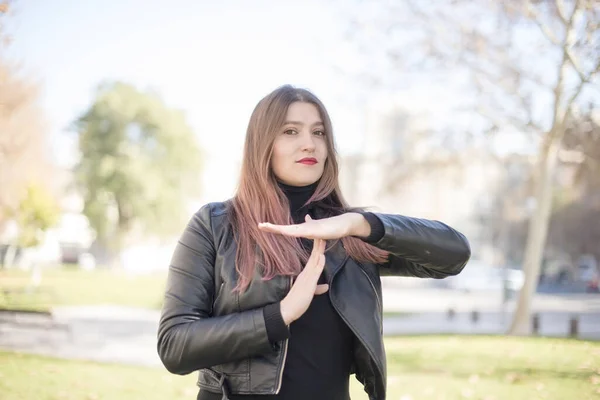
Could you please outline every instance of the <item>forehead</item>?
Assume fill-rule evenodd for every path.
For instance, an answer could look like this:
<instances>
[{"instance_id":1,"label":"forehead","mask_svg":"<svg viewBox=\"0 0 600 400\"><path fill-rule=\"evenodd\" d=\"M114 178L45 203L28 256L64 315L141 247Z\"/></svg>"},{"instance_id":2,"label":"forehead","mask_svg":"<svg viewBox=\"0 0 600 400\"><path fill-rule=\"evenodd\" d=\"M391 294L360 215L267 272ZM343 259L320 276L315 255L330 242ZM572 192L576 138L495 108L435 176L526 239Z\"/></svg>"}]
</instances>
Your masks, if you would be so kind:
<instances>
[{"instance_id":1,"label":"forehead","mask_svg":"<svg viewBox=\"0 0 600 400\"><path fill-rule=\"evenodd\" d=\"M286 123L296 123L307 124L322 123L322 121L319 110L314 104L305 102L293 102L288 108L286 115Z\"/></svg>"}]
</instances>

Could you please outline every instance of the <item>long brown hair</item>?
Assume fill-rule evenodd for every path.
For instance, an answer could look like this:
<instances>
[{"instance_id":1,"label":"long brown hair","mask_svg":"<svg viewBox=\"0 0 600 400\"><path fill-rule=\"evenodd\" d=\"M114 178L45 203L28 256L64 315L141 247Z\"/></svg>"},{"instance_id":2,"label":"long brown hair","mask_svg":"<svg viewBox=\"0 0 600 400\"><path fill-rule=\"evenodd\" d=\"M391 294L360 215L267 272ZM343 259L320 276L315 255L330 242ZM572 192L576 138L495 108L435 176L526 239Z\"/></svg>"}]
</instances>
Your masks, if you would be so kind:
<instances>
[{"instance_id":1,"label":"long brown hair","mask_svg":"<svg viewBox=\"0 0 600 400\"><path fill-rule=\"evenodd\" d=\"M270 222L276 224L291 224L290 206L287 197L278 185L271 167L273 144L284 123L288 108L293 102L305 102L315 105L319 111L324 127L328 153L323 172L315 191L307 203L319 202L331 217L351 210L343 198L339 187L337 155L334 144L331 120L324 106L316 96L307 90L284 85L271 92L258 103L251 116L246 135L241 172L236 194L232 200L230 214L234 237L237 242L236 269L238 273L238 283L235 289L242 291L246 289L254 276L256 266L260 266L263 279L270 279L277 275L297 275L308 260L309 254L301 245L299 239L282 235L269 234L258 230L258 222ZM388 253L353 237L343 237L342 243L349 256L358 261L382 263L387 260Z\"/></svg>"}]
</instances>

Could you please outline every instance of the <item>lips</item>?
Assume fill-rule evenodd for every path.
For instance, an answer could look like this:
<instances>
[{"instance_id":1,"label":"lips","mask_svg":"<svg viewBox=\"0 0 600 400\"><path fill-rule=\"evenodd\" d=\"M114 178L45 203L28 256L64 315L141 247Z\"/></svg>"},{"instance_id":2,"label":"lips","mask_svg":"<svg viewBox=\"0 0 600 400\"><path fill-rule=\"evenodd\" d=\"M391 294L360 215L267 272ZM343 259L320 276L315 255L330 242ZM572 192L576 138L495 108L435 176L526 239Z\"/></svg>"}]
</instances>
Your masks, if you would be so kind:
<instances>
[{"instance_id":1,"label":"lips","mask_svg":"<svg viewBox=\"0 0 600 400\"><path fill-rule=\"evenodd\" d=\"M317 164L317 160L314 158L304 158L300 160L297 162L306 165L312 165Z\"/></svg>"}]
</instances>

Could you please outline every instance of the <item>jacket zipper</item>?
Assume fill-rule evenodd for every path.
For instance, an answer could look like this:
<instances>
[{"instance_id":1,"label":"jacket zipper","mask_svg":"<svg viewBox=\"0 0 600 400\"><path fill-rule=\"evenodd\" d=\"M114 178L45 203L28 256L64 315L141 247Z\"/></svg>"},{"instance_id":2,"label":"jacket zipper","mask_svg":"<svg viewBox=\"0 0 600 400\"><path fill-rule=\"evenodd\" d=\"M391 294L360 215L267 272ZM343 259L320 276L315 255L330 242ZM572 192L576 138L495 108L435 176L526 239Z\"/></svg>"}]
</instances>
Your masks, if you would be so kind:
<instances>
[{"instance_id":1,"label":"jacket zipper","mask_svg":"<svg viewBox=\"0 0 600 400\"><path fill-rule=\"evenodd\" d=\"M282 384L282 379L287 355L288 341L290 339L286 339L284 343L284 347L283 352L284 352L282 364L280 371L280 373L278 379L278 384L276 389L275 394L279 394Z\"/></svg>"},{"instance_id":2,"label":"jacket zipper","mask_svg":"<svg viewBox=\"0 0 600 400\"><path fill-rule=\"evenodd\" d=\"M283 352L283 359L280 371L279 370L278 383L275 392L275 394L279 394L282 385L283 371L284 373L285 364L287 356L288 344L289 339L285 339L284 343ZM290 277L288 291L291 289L293 277Z\"/></svg>"}]
</instances>

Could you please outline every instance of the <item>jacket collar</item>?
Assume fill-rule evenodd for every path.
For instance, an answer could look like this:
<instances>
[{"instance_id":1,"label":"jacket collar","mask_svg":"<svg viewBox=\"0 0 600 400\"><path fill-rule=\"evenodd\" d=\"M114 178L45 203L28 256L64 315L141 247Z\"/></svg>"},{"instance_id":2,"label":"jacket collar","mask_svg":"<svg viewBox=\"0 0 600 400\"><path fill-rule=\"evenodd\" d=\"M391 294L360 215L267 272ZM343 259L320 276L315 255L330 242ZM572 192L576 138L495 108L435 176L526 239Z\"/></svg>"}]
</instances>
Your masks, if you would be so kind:
<instances>
[{"instance_id":1,"label":"jacket collar","mask_svg":"<svg viewBox=\"0 0 600 400\"><path fill-rule=\"evenodd\" d=\"M327 282L331 283L332 279L343 266L348 258L348 256L342 244L341 240L336 240L330 250L325 253L326 261L324 271Z\"/></svg>"}]
</instances>

